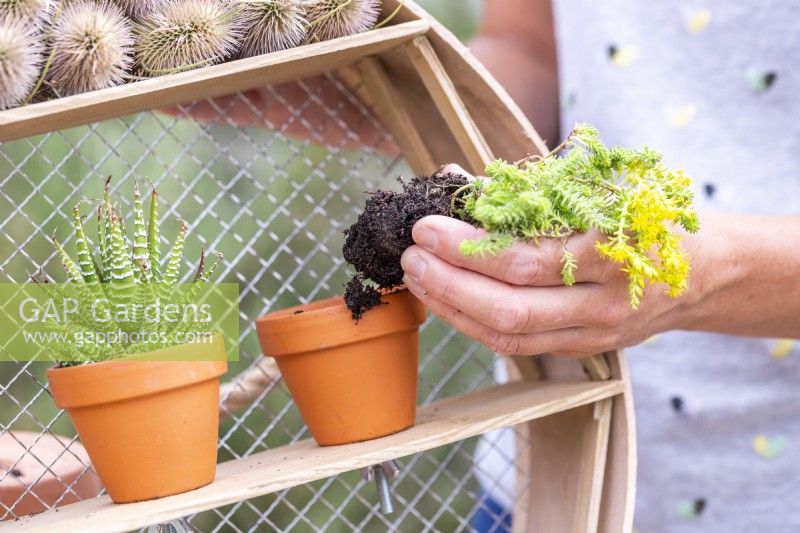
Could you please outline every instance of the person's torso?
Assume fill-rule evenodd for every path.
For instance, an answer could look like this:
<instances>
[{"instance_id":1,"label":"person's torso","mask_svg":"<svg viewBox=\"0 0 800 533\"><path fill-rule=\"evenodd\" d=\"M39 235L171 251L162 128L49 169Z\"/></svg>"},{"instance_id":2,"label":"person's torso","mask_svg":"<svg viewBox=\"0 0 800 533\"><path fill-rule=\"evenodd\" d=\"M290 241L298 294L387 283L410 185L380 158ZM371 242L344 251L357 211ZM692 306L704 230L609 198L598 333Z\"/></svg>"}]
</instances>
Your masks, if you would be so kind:
<instances>
[{"instance_id":1,"label":"person's torso","mask_svg":"<svg viewBox=\"0 0 800 533\"><path fill-rule=\"evenodd\" d=\"M778 0L705 2L597 0L554 0L559 59L562 124L565 133L576 121L594 123L608 143L632 146L646 145L663 153L667 165L684 168L694 180L697 206L702 210L766 214L800 214L800 4ZM674 332L661 335L627 352L633 380L639 440L639 495L635 519L639 531L800 531L800 507L796 496L800 489L800 350L795 342L770 339L751 339L699 333ZM786 252L791 254L800 243L787 243Z\"/></svg>"},{"instance_id":2,"label":"person's torso","mask_svg":"<svg viewBox=\"0 0 800 533\"><path fill-rule=\"evenodd\" d=\"M800 4L778 0L705 2L598 0L554 0L560 79L562 133L566 134L577 121L595 124L607 143L637 147L646 145L664 154L666 164L684 169L693 178L698 209L761 214L800 214L800 8ZM643 533L676 532L800 531L800 359L800 344L787 340L742 338L702 333L674 332L659 335L640 346L626 350L633 380L639 443L639 483L636 514L636 529ZM505 448L513 447L513 438L506 430L481 441L479 480L498 473ZM505 473L493 496L509 505L514 475ZM795 253L799 243L786 243L786 253Z\"/></svg>"}]
</instances>

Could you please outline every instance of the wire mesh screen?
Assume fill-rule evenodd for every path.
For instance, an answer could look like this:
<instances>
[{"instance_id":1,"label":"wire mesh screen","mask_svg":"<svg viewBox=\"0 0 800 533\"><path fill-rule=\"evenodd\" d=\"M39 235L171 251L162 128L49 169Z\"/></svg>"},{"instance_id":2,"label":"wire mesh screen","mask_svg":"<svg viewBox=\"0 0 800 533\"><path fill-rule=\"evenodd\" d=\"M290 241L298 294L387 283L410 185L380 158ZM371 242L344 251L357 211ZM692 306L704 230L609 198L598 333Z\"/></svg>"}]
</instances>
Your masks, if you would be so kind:
<instances>
[{"instance_id":1,"label":"wire mesh screen","mask_svg":"<svg viewBox=\"0 0 800 533\"><path fill-rule=\"evenodd\" d=\"M0 279L19 282L41 267L58 280L60 268L49 239L54 233L70 247L70 210L77 201L97 202L106 176L112 175L111 187L123 202L129 198L133 179L150 179L160 191L165 244L176 235L179 217L191 222L186 258L196 262L200 247L225 254L219 280L240 283L240 362L232 364L226 380L255 365L261 357L252 320L268 311L341 293L349 272L340 255L344 229L354 220L366 190L397 183L395 177L412 175L401 157L391 155L392 140L375 117L339 77L328 75L295 84L185 105L169 112L149 112L7 143L0 148ZM391 483L397 511L385 517L380 511L375 487L357 471L187 517L198 531L467 530L475 513L484 510L500 524L509 519L488 506L481 495L488 492L508 503L514 500L508 489L514 468L513 446L496 446L509 432L480 443L475 438L400 460L401 474ZM77 452L77 440L67 414L55 408L44 375L47 363L0 363L0 436L23 450L16 459L0 468L0 478L18 477L22 456L33 455L44 474L56 461L80 460L91 475L86 457ZM493 382L493 354L433 318L421 328L419 403L481 388ZM227 417L220 427L219 461L227 461L309 437L284 384L277 379L248 407ZM51 434L64 436L62 449L53 457L36 457L36 446L18 436L32 431L34 442ZM76 480L65 480L57 502L40 500L47 507L76 499ZM19 500L0 505L0 517L7 519L20 515ZM33 482L19 480L36 499ZM480 455L492 455L491 468L486 467Z\"/></svg>"}]
</instances>

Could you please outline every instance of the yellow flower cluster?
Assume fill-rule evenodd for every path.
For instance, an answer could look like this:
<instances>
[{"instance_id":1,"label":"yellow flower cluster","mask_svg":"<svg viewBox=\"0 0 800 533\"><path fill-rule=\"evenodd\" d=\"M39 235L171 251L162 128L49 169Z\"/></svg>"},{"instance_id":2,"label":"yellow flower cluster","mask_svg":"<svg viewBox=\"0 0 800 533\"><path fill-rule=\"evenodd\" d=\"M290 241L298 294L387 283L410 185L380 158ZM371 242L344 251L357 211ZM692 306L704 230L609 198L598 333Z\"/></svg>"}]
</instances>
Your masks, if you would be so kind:
<instances>
[{"instance_id":1,"label":"yellow flower cluster","mask_svg":"<svg viewBox=\"0 0 800 533\"><path fill-rule=\"evenodd\" d=\"M685 289L690 269L688 258L680 249L681 237L675 230L678 224L689 232L699 231L699 220L692 206L691 180L685 173L668 169L661 162L661 155L649 149L608 148L601 141L596 128L579 123L565 142L544 158L537 157L512 164L497 160L487 167L488 182L479 181L469 185L454 201L454 215L473 222L490 233L485 239L462 242L461 251L466 255L496 254L510 246L515 239L535 241L540 238L560 238L563 242L574 233L595 229L608 237L596 245L602 256L620 264L629 279L630 306L638 308L646 283L665 283L669 296L677 296ZM566 285L574 284L577 265L571 253L564 248L562 279Z\"/></svg>"}]
</instances>

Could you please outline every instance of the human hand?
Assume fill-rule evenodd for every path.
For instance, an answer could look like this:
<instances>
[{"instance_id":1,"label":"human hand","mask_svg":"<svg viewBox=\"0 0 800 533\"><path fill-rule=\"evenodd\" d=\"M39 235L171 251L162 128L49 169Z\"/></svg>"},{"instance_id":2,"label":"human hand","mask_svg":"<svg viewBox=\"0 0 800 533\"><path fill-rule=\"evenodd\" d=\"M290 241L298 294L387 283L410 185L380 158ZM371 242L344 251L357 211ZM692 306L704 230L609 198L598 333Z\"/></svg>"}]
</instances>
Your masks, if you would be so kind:
<instances>
[{"instance_id":1,"label":"human hand","mask_svg":"<svg viewBox=\"0 0 800 533\"><path fill-rule=\"evenodd\" d=\"M628 280L618 265L600 256L594 244L603 236L593 231L570 237L565 245L577 260L576 285L565 287L560 276L563 245L561 240L543 239L539 244L519 243L497 256L467 257L459 252L461 241L480 238L486 233L466 223L448 217L432 216L420 220L413 228L412 236L416 244L405 252L402 259L406 285L433 313L463 332L499 353L509 355L531 355L547 352L575 356L584 356L639 343L654 334L678 326L678 317L699 298L698 290L688 290L679 298L670 298L657 286L648 286L638 310L631 309L628 291ZM689 239L685 239L685 245L692 246ZM463 171L451 168L444 171Z\"/></svg>"}]
</instances>

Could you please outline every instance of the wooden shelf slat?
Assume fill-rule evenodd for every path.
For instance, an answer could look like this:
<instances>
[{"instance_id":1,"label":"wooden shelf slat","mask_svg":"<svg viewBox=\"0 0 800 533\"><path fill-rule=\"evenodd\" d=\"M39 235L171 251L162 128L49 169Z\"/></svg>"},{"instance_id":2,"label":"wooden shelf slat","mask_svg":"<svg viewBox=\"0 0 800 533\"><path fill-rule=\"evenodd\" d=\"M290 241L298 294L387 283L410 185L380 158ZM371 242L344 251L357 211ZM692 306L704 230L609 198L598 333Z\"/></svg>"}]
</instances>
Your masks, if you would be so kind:
<instances>
[{"instance_id":1,"label":"wooden shelf slat","mask_svg":"<svg viewBox=\"0 0 800 533\"><path fill-rule=\"evenodd\" d=\"M427 38L420 36L407 43L405 49L411 62L451 131L470 164L472 173L480 174L484 171L487 164L494 159L492 152L482 133L478 128L462 100L453 82Z\"/></svg>"},{"instance_id":2,"label":"wooden shelf slat","mask_svg":"<svg viewBox=\"0 0 800 533\"><path fill-rule=\"evenodd\" d=\"M224 95L243 90L300 79L331 70L353 62L363 57L384 52L427 32L431 24L425 20L415 20L346 37L315 43L286 50L135 82L100 90L19 107L0 112L0 142L127 115L133 113L195 100Z\"/></svg>"},{"instance_id":3,"label":"wooden shelf slat","mask_svg":"<svg viewBox=\"0 0 800 533\"><path fill-rule=\"evenodd\" d=\"M216 480L208 486L186 493L145 502L114 505L106 495L39 514L0 524L0 530L106 532L131 530L285 489L392 459L406 456L469 438L500 428L514 425L603 400L624 393L624 383L618 380L598 382L518 382L496 386L474 393L449 398L419 408L416 425L404 432L370 441L337 447L319 447L310 439L218 465Z\"/></svg>"}]
</instances>

